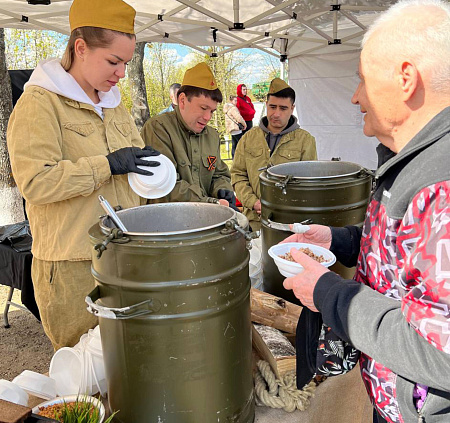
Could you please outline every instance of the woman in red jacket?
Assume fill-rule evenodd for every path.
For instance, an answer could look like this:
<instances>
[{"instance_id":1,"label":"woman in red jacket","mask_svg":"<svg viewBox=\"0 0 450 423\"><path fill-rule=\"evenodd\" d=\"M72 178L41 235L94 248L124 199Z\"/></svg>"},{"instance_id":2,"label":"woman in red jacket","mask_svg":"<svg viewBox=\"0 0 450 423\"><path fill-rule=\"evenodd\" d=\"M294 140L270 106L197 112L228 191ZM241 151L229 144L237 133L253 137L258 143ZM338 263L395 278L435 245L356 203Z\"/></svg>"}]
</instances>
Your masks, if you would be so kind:
<instances>
[{"instance_id":1,"label":"woman in red jacket","mask_svg":"<svg viewBox=\"0 0 450 423\"><path fill-rule=\"evenodd\" d=\"M237 88L237 107L241 115L245 120L247 125L246 129L242 131L242 135L247 131L252 128L252 120L255 114L255 109L250 98L247 95L247 88L245 84L240 84Z\"/></svg>"}]
</instances>

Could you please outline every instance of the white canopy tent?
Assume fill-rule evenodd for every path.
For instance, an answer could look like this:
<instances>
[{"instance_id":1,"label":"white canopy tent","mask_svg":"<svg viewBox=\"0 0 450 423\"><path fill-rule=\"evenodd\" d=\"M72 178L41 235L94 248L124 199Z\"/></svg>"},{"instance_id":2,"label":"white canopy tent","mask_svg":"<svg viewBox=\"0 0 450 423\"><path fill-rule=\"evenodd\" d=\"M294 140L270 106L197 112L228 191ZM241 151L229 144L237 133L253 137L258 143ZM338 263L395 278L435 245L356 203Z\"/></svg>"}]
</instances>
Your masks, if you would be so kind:
<instances>
[{"instance_id":1,"label":"white canopy tent","mask_svg":"<svg viewBox=\"0 0 450 423\"><path fill-rule=\"evenodd\" d=\"M379 12L386 9L395 0L284 0L144 0L125 0L136 9L136 32L138 41L173 43L183 44L213 57L242 48L255 48L280 58L281 62L289 61L289 81L298 94L297 111L301 125L316 136L320 160L335 157L356 162L373 169L376 164L374 147L376 141L364 139L362 132L362 123L358 108L350 103L351 95L357 84L356 73L359 56L359 43L367 27ZM0 0L0 27L50 30L69 35L68 13L72 0ZM204 49L204 45L226 47L219 52Z\"/></svg>"}]
</instances>

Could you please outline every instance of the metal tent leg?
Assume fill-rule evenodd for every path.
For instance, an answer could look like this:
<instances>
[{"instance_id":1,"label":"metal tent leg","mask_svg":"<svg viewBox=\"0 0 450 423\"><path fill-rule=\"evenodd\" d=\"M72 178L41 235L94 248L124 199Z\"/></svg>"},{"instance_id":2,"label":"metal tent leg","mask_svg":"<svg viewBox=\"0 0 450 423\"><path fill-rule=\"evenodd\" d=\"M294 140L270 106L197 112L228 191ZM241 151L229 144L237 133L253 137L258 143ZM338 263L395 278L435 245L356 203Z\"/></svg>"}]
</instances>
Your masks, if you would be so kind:
<instances>
[{"instance_id":1,"label":"metal tent leg","mask_svg":"<svg viewBox=\"0 0 450 423\"><path fill-rule=\"evenodd\" d=\"M4 326L6 328L10 328L9 322L8 319L8 313L11 303L12 297L14 292L14 288L12 287L10 287L10 288L5 306L3 314Z\"/></svg>"},{"instance_id":2,"label":"metal tent leg","mask_svg":"<svg viewBox=\"0 0 450 423\"><path fill-rule=\"evenodd\" d=\"M4 327L6 328L10 328L9 322L8 319L8 314L10 306L13 305L18 308L29 312L29 310L25 307L12 301L13 294L14 292L14 288L10 286L10 289L4 310L3 315L4 323Z\"/></svg>"}]
</instances>

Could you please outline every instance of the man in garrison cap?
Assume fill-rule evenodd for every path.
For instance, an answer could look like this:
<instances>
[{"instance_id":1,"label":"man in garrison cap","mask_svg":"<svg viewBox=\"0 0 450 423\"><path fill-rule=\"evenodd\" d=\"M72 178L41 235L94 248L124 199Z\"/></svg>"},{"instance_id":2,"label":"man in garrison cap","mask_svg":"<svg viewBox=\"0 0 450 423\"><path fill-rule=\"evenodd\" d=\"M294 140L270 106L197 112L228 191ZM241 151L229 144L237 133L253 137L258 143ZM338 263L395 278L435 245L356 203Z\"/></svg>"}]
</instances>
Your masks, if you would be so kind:
<instances>
[{"instance_id":1,"label":"man in garrison cap","mask_svg":"<svg viewBox=\"0 0 450 423\"><path fill-rule=\"evenodd\" d=\"M259 176L261 172L259 169L288 162L317 160L316 146L314 137L306 131L300 128L296 117L292 115L295 105L295 92L286 82L278 77L271 81L266 103L267 115L262 118L258 127L254 127L243 136L237 146L231 171L233 187L239 200L243 206L243 211L248 219L253 230L260 230L261 198Z\"/></svg>"},{"instance_id":2,"label":"man in garrison cap","mask_svg":"<svg viewBox=\"0 0 450 423\"><path fill-rule=\"evenodd\" d=\"M220 139L216 130L207 125L216 109L218 103L222 102L222 94L210 69L206 63L200 63L186 71L180 88L178 92L178 105L174 111L155 116L147 121L142 130L141 135L145 143L153 147L172 160L177 170L177 183L170 194L156 202L170 202L185 201L218 203L235 208L235 199L230 180L230 173L226 164L220 158Z\"/></svg>"}]
</instances>

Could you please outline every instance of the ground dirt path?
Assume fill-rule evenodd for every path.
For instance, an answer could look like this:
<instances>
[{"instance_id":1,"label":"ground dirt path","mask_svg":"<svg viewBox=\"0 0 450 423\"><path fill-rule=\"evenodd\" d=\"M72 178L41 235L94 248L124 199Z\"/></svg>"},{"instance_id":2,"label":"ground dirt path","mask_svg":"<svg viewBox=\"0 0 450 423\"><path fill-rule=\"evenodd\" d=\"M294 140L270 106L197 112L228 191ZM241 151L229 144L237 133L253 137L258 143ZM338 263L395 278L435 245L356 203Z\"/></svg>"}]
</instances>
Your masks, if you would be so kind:
<instances>
[{"instance_id":1,"label":"ground dirt path","mask_svg":"<svg viewBox=\"0 0 450 423\"><path fill-rule=\"evenodd\" d=\"M9 287L0 286L0 309L1 313L0 322L0 379L6 379L10 381L24 370L30 370L42 373L48 372L50 360L53 355L53 349L51 343L45 335L42 326L31 313L16 308L11 306L8 316L10 328L6 329L3 325L3 311L6 303ZM15 290L13 301L20 304L20 290Z\"/></svg>"}]
</instances>

